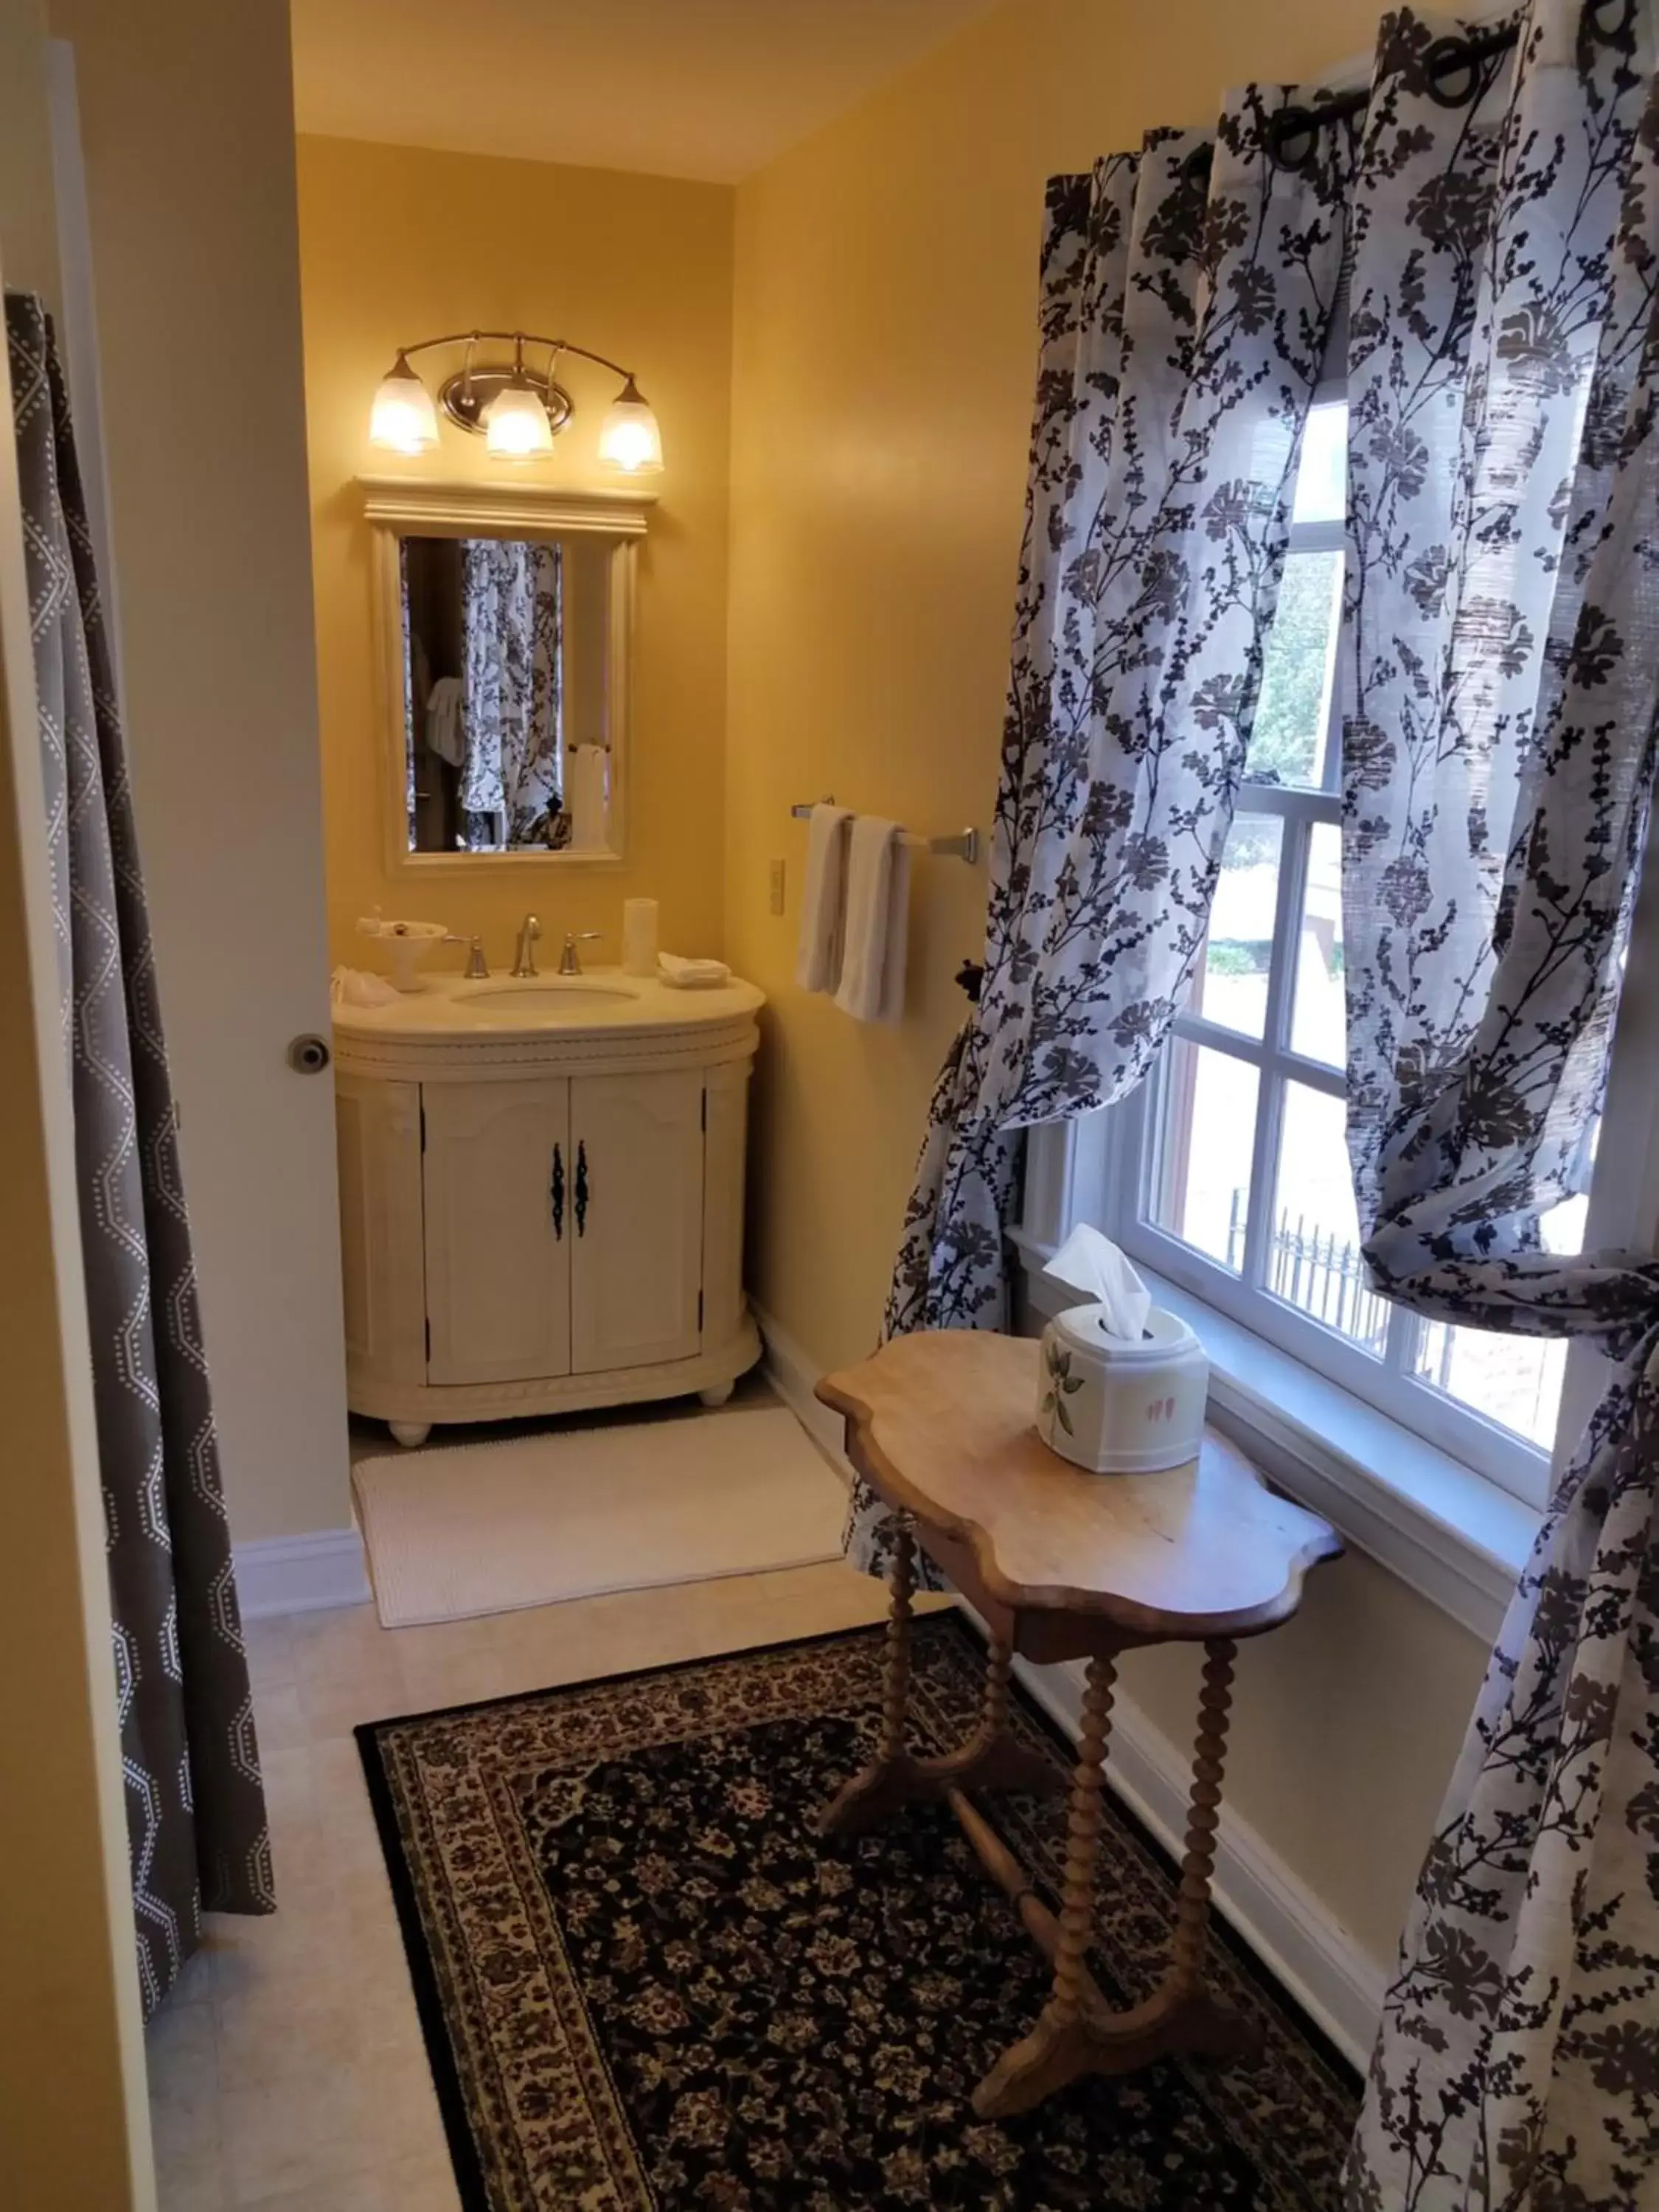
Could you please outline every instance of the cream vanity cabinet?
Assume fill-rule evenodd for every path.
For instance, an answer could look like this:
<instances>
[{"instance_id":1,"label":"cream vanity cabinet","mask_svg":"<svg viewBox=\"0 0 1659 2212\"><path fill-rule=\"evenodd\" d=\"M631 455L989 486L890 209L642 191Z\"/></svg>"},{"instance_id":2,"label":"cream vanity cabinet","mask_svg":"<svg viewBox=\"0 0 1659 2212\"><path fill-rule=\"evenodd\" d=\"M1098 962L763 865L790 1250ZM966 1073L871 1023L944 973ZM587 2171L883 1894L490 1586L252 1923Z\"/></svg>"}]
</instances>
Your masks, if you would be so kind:
<instances>
[{"instance_id":1,"label":"cream vanity cabinet","mask_svg":"<svg viewBox=\"0 0 1659 2212\"><path fill-rule=\"evenodd\" d=\"M574 983L470 985L441 978L394 1006L337 1012L337 1101L349 1396L353 1411L386 1419L401 1442L420 1442L430 1425L605 1406L694 1392L717 1404L759 1353L740 1282L746 1100L760 995L744 984L696 994L596 975Z\"/></svg>"}]
</instances>

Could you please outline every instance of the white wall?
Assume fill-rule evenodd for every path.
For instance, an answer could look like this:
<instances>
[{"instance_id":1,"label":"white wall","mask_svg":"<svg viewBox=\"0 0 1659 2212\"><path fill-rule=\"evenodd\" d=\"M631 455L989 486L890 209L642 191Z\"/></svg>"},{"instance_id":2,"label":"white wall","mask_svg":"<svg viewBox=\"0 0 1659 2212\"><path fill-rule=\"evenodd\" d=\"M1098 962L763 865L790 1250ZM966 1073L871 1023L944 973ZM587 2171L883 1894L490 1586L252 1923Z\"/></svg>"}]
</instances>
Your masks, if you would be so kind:
<instances>
[{"instance_id":1,"label":"white wall","mask_svg":"<svg viewBox=\"0 0 1659 2212\"><path fill-rule=\"evenodd\" d=\"M349 1519L331 1082L291 1073L283 1054L291 1036L329 1028L288 8L283 0L172 0L163 11L120 0L52 0L52 30L74 45L85 161L129 745L173 1073L233 1533L241 1541L343 1526Z\"/></svg>"}]
</instances>

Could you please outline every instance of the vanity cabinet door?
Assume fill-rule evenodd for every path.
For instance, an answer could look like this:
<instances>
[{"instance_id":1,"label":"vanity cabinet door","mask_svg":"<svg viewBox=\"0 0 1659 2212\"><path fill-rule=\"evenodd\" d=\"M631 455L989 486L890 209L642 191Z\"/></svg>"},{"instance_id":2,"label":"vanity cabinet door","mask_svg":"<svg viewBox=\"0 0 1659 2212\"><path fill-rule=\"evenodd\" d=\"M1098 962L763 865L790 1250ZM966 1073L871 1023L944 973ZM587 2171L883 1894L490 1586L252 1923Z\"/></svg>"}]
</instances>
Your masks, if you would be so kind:
<instances>
[{"instance_id":1,"label":"vanity cabinet door","mask_svg":"<svg viewBox=\"0 0 1659 2212\"><path fill-rule=\"evenodd\" d=\"M434 1385L557 1377L570 1373L570 1259L571 1249L569 1083L563 1079L423 1085L428 1379Z\"/></svg>"},{"instance_id":2,"label":"vanity cabinet door","mask_svg":"<svg viewBox=\"0 0 1659 2212\"><path fill-rule=\"evenodd\" d=\"M703 1154L703 1082L700 1070L611 1077L576 1077L571 1080L571 1131L574 1142L571 1343L571 1371L587 1374L690 1358L701 1350Z\"/></svg>"},{"instance_id":3,"label":"vanity cabinet door","mask_svg":"<svg viewBox=\"0 0 1659 2212\"><path fill-rule=\"evenodd\" d=\"M364 1079L341 1073L335 1084L345 1337L349 1364L353 1375L382 1384L417 1386L426 1382L425 1300L419 1085L412 1082Z\"/></svg>"}]
</instances>

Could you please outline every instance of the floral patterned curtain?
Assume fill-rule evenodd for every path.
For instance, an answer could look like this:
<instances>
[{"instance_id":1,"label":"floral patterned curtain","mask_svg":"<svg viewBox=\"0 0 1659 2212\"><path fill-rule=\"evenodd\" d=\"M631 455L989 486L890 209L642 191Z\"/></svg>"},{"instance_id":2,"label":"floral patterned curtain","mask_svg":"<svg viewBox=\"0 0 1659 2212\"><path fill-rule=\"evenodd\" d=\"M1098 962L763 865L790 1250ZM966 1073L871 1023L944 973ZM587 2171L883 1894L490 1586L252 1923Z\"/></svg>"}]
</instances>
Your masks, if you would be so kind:
<instances>
[{"instance_id":1,"label":"floral patterned curtain","mask_svg":"<svg viewBox=\"0 0 1659 2212\"><path fill-rule=\"evenodd\" d=\"M1434 27L1405 9L1385 21L1355 194L1351 319L1349 547L1343 641L1345 940L1348 983L1351 1151L1372 1275L1390 1297L1435 1318L1538 1334L1593 1336L1615 1363L1612 1382L1547 1515L1504 1623L1424 1870L1389 1992L1347 2182L1354 2212L1629 2212L1659 2197L1659 1262L1608 1252L1561 1257L1543 1247L1544 1214L1584 1186L1648 812L1659 700L1659 116L1649 0L1534 0L1477 104L1443 105L1425 64Z\"/></svg>"},{"instance_id":2,"label":"floral patterned curtain","mask_svg":"<svg viewBox=\"0 0 1659 2212\"><path fill-rule=\"evenodd\" d=\"M935 1093L886 1313L888 1334L942 1325L1001 1326L1006 1311L1004 1242L1024 1127L1115 1102L1141 1081L1165 1035L1201 944L1244 757L1282 562L1300 434L1321 368L1339 287L1352 146L1346 126L1324 131L1302 173L1275 164L1265 145L1269 115L1304 94L1253 86L1230 99L1213 133L1155 131L1142 149L1050 183L1041 270L1037 394L993 852L985 975L979 1005L947 1061ZM879 1553L879 1510L863 1491L855 1496L848 1547L866 1565Z\"/></svg>"},{"instance_id":3,"label":"floral patterned curtain","mask_svg":"<svg viewBox=\"0 0 1659 2212\"><path fill-rule=\"evenodd\" d=\"M461 808L469 815L495 817L501 827L501 842L512 848L547 842L549 816L558 809L562 787L562 562L557 544L480 538L464 542L462 580L463 645L463 708L467 753L459 791Z\"/></svg>"},{"instance_id":4,"label":"floral patterned curtain","mask_svg":"<svg viewBox=\"0 0 1659 2212\"><path fill-rule=\"evenodd\" d=\"M269 1837L178 1149L178 1137L124 749L69 404L51 320L37 296L9 292L5 312L28 578L65 1052L72 1079L77 1183L114 1634L113 1658L127 1808L138 1969L146 2014L159 2005L200 1941L202 1910L263 1914L274 1909Z\"/></svg>"}]
</instances>

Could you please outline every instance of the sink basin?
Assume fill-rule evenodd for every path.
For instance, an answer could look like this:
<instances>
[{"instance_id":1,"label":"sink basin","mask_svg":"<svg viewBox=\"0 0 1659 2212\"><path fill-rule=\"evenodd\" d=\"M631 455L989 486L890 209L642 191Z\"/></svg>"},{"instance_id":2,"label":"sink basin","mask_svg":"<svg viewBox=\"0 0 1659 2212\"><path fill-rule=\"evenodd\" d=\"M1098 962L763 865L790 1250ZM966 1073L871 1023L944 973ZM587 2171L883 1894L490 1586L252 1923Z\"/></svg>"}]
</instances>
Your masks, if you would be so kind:
<instances>
[{"instance_id":1,"label":"sink basin","mask_svg":"<svg viewBox=\"0 0 1659 2212\"><path fill-rule=\"evenodd\" d=\"M579 1018L636 1003L637 993L575 978L544 978L489 984L456 994L453 1004L480 1022L519 1020L526 1015L540 1018Z\"/></svg>"}]
</instances>

